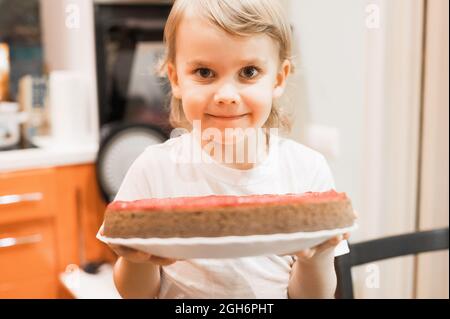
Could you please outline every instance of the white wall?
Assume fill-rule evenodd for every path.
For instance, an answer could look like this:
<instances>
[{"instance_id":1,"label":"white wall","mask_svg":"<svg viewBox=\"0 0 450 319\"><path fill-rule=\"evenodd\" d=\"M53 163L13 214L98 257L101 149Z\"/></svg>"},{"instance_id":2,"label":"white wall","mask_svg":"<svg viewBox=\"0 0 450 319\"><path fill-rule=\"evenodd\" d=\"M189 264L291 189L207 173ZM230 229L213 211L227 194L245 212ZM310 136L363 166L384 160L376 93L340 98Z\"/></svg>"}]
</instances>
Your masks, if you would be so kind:
<instances>
[{"instance_id":1,"label":"white wall","mask_svg":"<svg viewBox=\"0 0 450 319\"><path fill-rule=\"evenodd\" d=\"M291 137L321 151L327 158L335 177L337 189L348 193L357 211L361 211L361 183L364 106L364 17L364 1L297 0L290 2L289 11L297 48L297 73L293 76L288 94L294 112L295 124ZM324 126L337 132L337 154L328 152L328 146L314 144L308 137L308 128L312 125Z\"/></svg>"},{"instance_id":2,"label":"white wall","mask_svg":"<svg viewBox=\"0 0 450 319\"><path fill-rule=\"evenodd\" d=\"M326 155L336 180L337 189L348 193L360 217L358 223L360 227L352 236L351 241L356 242L415 230L417 207L417 185L420 108L420 96L423 0L372 0L348 0L344 1L324 0L293 0L283 2L289 13L294 27L300 65L298 74L294 77L288 94L295 111L295 126L291 137L315 148ZM373 298L388 297L412 298L414 288L414 263L412 257L399 260L391 260L357 268L354 274L356 296ZM366 20L373 11L365 12L368 4L375 4L380 14L379 26L373 29L367 27ZM311 138L307 129L312 125L319 125L328 129ZM370 275L377 275L379 285L371 286L366 283ZM332 142L339 146L338 152L333 151Z\"/></svg>"}]
</instances>

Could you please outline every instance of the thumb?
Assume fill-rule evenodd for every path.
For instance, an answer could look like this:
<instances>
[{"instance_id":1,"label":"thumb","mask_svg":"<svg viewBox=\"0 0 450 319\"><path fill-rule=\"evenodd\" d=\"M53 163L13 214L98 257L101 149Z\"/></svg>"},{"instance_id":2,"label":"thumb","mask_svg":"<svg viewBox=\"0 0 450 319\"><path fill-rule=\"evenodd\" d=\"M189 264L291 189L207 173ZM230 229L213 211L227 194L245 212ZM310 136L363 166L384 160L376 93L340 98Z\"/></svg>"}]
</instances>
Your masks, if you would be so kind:
<instances>
[{"instance_id":1,"label":"thumb","mask_svg":"<svg viewBox=\"0 0 450 319\"><path fill-rule=\"evenodd\" d=\"M176 261L175 259L167 258L151 255L149 259L149 261L162 266L166 266L175 263Z\"/></svg>"}]
</instances>

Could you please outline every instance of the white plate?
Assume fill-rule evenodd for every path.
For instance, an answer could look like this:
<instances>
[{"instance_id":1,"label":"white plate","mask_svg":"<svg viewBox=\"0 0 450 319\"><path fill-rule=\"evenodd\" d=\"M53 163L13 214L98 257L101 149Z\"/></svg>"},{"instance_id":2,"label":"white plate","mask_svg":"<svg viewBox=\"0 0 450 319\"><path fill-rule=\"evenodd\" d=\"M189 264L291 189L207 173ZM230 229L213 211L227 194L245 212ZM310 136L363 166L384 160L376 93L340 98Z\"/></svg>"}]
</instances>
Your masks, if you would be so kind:
<instances>
[{"instance_id":1,"label":"white plate","mask_svg":"<svg viewBox=\"0 0 450 319\"><path fill-rule=\"evenodd\" d=\"M321 243L334 236L348 232L353 232L357 227L356 223L353 226L345 228L312 232L301 232L286 234L256 235L248 236L201 237L189 238L111 238L100 235L102 227L97 234L97 238L104 243L122 245L149 253L158 256L179 259L208 258L233 258L268 255L280 255L287 254L312 247Z\"/></svg>"}]
</instances>

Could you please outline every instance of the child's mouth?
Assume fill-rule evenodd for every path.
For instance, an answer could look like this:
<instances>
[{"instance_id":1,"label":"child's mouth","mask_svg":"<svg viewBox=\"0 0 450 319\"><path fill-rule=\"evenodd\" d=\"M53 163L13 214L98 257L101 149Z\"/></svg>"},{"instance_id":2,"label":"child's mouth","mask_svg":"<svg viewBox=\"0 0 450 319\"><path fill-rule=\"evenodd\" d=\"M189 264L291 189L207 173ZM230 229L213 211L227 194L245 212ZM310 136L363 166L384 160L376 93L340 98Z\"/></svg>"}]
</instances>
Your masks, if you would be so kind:
<instances>
[{"instance_id":1,"label":"child's mouth","mask_svg":"<svg viewBox=\"0 0 450 319\"><path fill-rule=\"evenodd\" d=\"M206 115L215 119L226 120L226 121L235 120L243 118L249 114L250 113L246 113L246 114L237 115L223 116L208 114L206 114Z\"/></svg>"}]
</instances>

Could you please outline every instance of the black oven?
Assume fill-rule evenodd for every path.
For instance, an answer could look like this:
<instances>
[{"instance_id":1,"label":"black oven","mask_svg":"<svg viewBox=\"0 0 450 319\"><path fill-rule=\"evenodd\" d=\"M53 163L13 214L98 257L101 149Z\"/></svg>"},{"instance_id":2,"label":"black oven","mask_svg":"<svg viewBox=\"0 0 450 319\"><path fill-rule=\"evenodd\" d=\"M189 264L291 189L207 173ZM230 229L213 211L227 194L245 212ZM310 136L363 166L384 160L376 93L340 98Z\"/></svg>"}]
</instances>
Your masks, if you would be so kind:
<instances>
[{"instance_id":1,"label":"black oven","mask_svg":"<svg viewBox=\"0 0 450 319\"><path fill-rule=\"evenodd\" d=\"M94 3L96 59L100 132L103 137L112 127L122 124L148 124L156 128L168 137L172 128L168 122L169 110L169 96L170 88L168 80L157 76L155 71L157 62L163 52L163 31L171 6L171 1L140 1L132 2L126 1L98 1Z\"/></svg>"}]
</instances>

